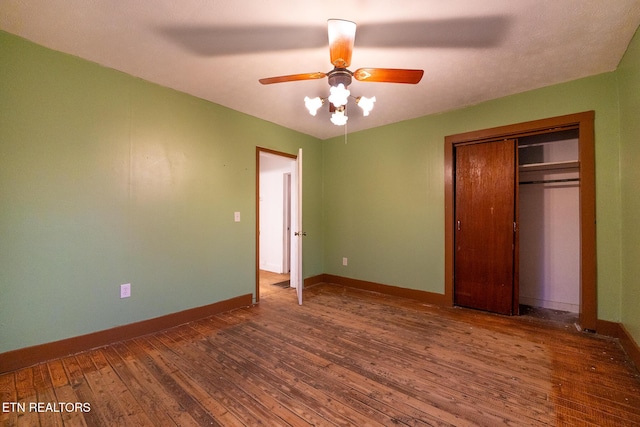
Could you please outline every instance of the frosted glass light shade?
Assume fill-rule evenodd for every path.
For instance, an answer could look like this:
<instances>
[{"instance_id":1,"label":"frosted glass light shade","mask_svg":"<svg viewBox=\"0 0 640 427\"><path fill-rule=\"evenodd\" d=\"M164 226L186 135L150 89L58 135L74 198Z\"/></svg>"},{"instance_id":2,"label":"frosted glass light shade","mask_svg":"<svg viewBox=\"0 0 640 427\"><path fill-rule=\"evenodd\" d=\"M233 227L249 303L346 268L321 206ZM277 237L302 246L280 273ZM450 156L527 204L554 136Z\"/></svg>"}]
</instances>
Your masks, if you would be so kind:
<instances>
[{"instance_id":1,"label":"frosted glass light shade","mask_svg":"<svg viewBox=\"0 0 640 427\"><path fill-rule=\"evenodd\" d=\"M305 102L305 106L308 110L309 112L312 116L316 116L318 110L323 104L323 100L319 97L311 98L307 97L306 96L304 100Z\"/></svg>"},{"instance_id":2,"label":"frosted glass light shade","mask_svg":"<svg viewBox=\"0 0 640 427\"><path fill-rule=\"evenodd\" d=\"M357 105L363 110L363 114L364 116L368 116L371 110L373 109L375 101L376 101L376 97L366 98L368 97L360 96L357 101Z\"/></svg>"},{"instance_id":3,"label":"frosted glass light shade","mask_svg":"<svg viewBox=\"0 0 640 427\"><path fill-rule=\"evenodd\" d=\"M330 120L334 125L341 126L345 125L348 119L344 112L344 109L339 109L341 110L336 110L332 115Z\"/></svg>"},{"instance_id":4,"label":"frosted glass light shade","mask_svg":"<svg viewBox=\"0 0 640 427\"><path fill-rule=\"evenodd\" d=\"M338 86L332 87L330 89L330 95L328 99L334 106L334 107L338 108L347 104L349 95L350 95L350 92L341 82Z\"/></svg>"}]
</instances>

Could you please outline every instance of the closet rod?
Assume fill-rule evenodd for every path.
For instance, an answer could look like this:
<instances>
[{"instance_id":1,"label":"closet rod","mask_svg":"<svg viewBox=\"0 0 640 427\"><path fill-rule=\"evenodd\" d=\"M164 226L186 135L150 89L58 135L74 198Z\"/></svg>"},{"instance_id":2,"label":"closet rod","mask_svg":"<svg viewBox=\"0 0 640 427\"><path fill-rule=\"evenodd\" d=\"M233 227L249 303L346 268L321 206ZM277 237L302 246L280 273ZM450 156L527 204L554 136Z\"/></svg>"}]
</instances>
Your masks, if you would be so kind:
<instances>
[{"instance_id":1,"label":"closet rod","mask_svg":"<svg viewBox=\"0 0 640 427\"><path fill-rule=\"evenodd\" d=\"M561 179L541 180L527 181L519 182L520 185L535 184L553 183L572 182L580 181L580 179L578 178L571 178L567 179Z\"/></svg>"}]
</instances>

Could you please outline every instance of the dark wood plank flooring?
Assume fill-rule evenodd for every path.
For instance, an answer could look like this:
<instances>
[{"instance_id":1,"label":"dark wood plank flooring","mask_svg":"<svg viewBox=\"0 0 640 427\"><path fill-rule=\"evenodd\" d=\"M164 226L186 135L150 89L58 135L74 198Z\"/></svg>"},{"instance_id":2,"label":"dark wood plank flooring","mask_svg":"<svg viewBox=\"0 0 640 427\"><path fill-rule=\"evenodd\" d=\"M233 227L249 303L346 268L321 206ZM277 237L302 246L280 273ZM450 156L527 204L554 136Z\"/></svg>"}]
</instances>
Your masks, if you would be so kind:
<instances>
[{"instance_id":1,"label":"dark wood plank flooring","mask_svg":"<svg viewBox=\"0 0 640 427\"><path fill-rule=\"evenodd\" d=\"M297 305L293 288L266 293L258 306L232 311L159 333L70 356L0 376L0 397L3 403L22 404L26 410L0 411L2 426L129 426L281 426L401 426L544 426L555 425L612 426L640 426L640 377L615 340L576 331L573 326L524 316L506 317L463 309L433 307L411 300L323 284L306 289L304 306ZM79 410L68 411L69 405L42 411L30 410L30 403L43 405L63 402L86 404Z\"/></svg>"}]
</instances>

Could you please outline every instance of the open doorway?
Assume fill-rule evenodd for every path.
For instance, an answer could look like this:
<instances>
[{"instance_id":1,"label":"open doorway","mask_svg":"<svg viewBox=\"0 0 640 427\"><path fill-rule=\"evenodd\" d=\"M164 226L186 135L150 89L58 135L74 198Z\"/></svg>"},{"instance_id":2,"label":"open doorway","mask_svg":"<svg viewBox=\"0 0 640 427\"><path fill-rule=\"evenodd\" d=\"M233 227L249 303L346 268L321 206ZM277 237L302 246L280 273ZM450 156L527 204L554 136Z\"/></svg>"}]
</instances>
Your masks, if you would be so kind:
<instances>
[{"instance_id":1,"label":"open doorway","mask_svg":"<svg viewBox=\"0 0 640 427\"><path fill-rule=\"evenodd\" d=\"M256 234L257 238L256 259L256 302L260 300L260 295L266 295L279 289L290 287L291 257L292 186L292 172L296 165L296 156L258 147L257 154L257 170L256 197L257 215Z\"/></svg>"}]
</instances>

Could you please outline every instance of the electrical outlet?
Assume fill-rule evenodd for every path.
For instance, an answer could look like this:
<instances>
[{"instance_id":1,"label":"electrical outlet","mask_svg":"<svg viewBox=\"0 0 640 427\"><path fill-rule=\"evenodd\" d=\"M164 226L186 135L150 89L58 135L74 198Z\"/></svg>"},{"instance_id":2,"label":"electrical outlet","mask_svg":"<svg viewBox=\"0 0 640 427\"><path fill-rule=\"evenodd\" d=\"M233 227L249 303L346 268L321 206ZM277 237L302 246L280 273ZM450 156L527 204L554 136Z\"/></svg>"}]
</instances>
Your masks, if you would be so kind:
<instances>
[{"instance_id":1,"label":"electrical outlet","mask_svg":"<svg viewBox=\"0 0 640 427\"><path fill-rule=\"evenodd\" d=\"M121 284L120 287L120 298L129 298L131 295L131 284L129 283L125 284Z\"/></svg>"},{"instance_id":2,"label":"electrical outlet","mask_svg":"<svg viewBox=\"0 0 640 427\"><path fill-rule=\"evenodd\" d=\"M234 221L236 222L240 222L241 219L240 212L234 212Z\"/></svg>"},{"instance_id":3,"label":"electrical outlet","mask_svg":"<svg viewBox=\"0 0 640 427\"><path fill-rule=\"evenodd\" d=\"M349 265L348 264L348 259L345 257L343 257L342 261L342 265L345 266Z\"/></svg>"}]
</instances>

